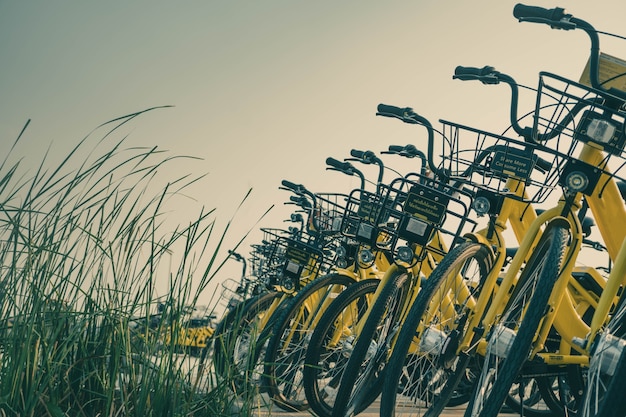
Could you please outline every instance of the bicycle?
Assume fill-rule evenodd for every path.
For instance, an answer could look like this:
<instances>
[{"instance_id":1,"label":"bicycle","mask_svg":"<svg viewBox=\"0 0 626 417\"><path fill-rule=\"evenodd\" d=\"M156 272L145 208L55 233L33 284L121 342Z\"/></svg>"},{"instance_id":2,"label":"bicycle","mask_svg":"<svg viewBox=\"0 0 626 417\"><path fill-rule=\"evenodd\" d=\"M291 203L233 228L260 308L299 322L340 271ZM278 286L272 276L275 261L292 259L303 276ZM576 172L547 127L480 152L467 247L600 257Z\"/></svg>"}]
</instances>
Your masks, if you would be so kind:
<instances>
[{"instance_id":1,"label":"bicycle","mask_svg":"<svg viewBox=\"0 0 626 417\"><path fill-rule=\"evenodd\" d=\"M337 309L335 317L320 320L319 333L314 332L307 354L305 372L305 389L309 398L322 403L320 414L341 415L345 410L358 412L366 407L378 396L381 386L375 382L381 378L380 372L386 359L386 339L394 336L395 330L418 291L422 277L427 277L449 247L453 246L463 228L472 223L468 218L470 196L466 191L449 186L445 182L426 176L426 168L423 164L421 173L410 173L381 187L383 197L375 204L361 196L353 211L362 214L356 218L357 225L351 227L360 238L373 241L381 230L388 239L387 246L394 255L395 263L386 272L374 294L369 308L353 326L336 325L335 319L342 316L343 312ZM330 380L321 390L319 379L325 376L323 357L330 355L340 358L349 354L349 358L345 367L333 370ZM433 172L444 174L432 162L432 152L428 153L430 168ZM389 147L396 151L415 151L415 147ZM354 304L345 299L345 306L354 310ZM328 395L333 388L337 390L336 395ZM448 228L442 226L447 217Z\"/></svg>"},{"instance_id":2,"label":"bicycle","mask_svg":"<svg viewBox=\"0 0 626 417\"><path fill-rule=\"evenodd\" d=\"M485 365L478 380L479 389L475 390L465 415L496 416L506 393L519 374L526 375L532 372L531 367L537 363L553 368L558 376L560 370L567 366L588 367L590 350L595 344L597 336L614 310L626 270L626 248L623 244L626 230L621 224L612 224L611 219L624 217L626 210L617 183L624 178L618 178L625 138L623 128L626 115L623 110L626 93L614 88L604 88L598 79L599 39L596 31L589 23L565 13L561 8L549 9L518 5L514 8L514 15L518 20L549 24L552 28L571 29L583 29L591 39L590 70L590 87L547 72L541 72L532 132L535 142L552 136L559 140L550 147L563 152L565 162L559 171L559 182L564 192L558 208L564 216L551 219L551 227L544 230L545 254L555 262L537 262L526 268L522 274L534 272L538 289L510 302L499 320L485 337ZM571 213L578 209L583 195L595 220L614 266L599 297L589 324L585 322L575 307L569 284L581 240L580 228ZM560 337L560 344L556 350L551 350L546 338L554 328ZM617 167L610 166L617 158ZM569 379L573 387L576 381Z\"/></svg>"}]
</instances>

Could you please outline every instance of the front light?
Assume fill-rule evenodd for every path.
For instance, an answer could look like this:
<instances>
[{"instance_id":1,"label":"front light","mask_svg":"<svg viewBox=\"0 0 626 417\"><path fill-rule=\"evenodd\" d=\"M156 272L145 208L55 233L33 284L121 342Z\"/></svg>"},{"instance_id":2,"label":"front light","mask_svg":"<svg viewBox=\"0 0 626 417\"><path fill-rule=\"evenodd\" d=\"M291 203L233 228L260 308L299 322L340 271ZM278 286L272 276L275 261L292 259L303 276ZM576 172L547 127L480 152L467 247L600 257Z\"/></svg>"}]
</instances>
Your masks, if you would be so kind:
<instances>
[{"instance_id":1,"label":"front light","mask_svg":"<svg viewBox=\"0 0 626 417\"><path fill-rule=\"evenodd\" d=\"M583 173L579 171L573 171L566 176L565 183L568 190L574 192L581 192L586 189L589 183L588 177Z\"/></svg>"},{"instance_id":2,"label":"front light","mask_svg":"<svg viewBox=\"0 0 626 417\"><path fill-rule=\"evenodd\" d=\"M408 264L412 262L414 254L413 250L410 247L406 246L402 246L397 249L397 256L399 260Z\"/></svg>"},{"instance_id":3,"label":"front light","mask_svg":"<svg viewBox=\"0 0 626 417\"><path fill-rule=\"evenodd\" d=\"M616 127L611 123L606 120L602 119L594 119L589 122L586 131L586 135L593 140L599 143L606 144L610 143L611 139L613 138L616 131Z\"/></svg>"},{"instance_id":4,"label":"front light","mask_svg":"<svg viewBox=\"0 0 626 417\"><path fill-rule=\"evenodd\" d=\"M362 249L359 253L359 261L364 264L368 264L372 262L374 258L374 256L373 252L367 249Z\"/></svg>"},{"instance_id":5,"label":"front light","mask_svg":"<svg viewBox=\"0 0 626 417\"><path fill-rule=\"evenodd\" d=\"M476 212L478 216L482 216L489 212L490 208L490 204L489 200L485 197L483 196L479 196L481 197L477 197L472 203L472 206L475 212Z\"/></svg>"},{"instance_id":6,"label":"front light","mask_svg":"<svg viewBox=\"0 0 626 417\"><path fill-rule=\"evenodd\" d=\"M343 245L339 245L336 249L335 252L337 257L340 258L345 258L347 254L347 250L346 249Z\"/></svg>"}]
</instances>

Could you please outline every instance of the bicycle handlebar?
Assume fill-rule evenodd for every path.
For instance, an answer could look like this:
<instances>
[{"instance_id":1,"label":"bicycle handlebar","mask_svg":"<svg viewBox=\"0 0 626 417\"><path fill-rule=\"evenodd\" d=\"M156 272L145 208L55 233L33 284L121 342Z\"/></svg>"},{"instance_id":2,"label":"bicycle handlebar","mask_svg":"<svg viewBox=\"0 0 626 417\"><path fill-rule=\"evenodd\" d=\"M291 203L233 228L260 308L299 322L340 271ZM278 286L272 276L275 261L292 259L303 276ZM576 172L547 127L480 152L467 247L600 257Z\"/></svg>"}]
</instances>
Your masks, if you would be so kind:
<instances>
[{"instance_id":1,"label":"bicycle handlebar","mask_svg":"<svg viewBox=\"0 0 626 417\"><path fill-rule=\"evenodd\" d=\"M428 160L429 165L434 173L440 178L449 179L449 173L445 170L438 169L433 169L434 165L432 156L432 152L434 139L434 130L430 122L423 117L417 114L409 107L402 108L386 105L379 105L379 110L378 115L398 118L407 123L424 125L427 129L429 133ZM502 145L494 145L480 152L473 164L479 164L489 156L494 151L502 150L506 151L506 146ZM552 163L537 156L535 163L535 168L544 172L548 171L551 167ZM472 171L473 167L469 166L460 176L462 177L466 176ZM381 112L380 109L386 110L386 112Z\"/></svg>"},{"instance_id":2,"label":"bicycle handlebar","mask_svg":"<svg viewBox=\"0 0 626 417\"><path fill-rule=\"evenodd\" d=\"M434 130L431 123L425 118L414 112L412 108L408 107L398 107L381 103L378 105L376 115L388 117L394 117L399 119L408 124L420 124L427 128L428 136L428 143L426 160L431 171L440 178L446 182L449 178L449 173L444 169L440 169L435 165L433 157L434 151Z\"/></svg>"},{"instance_id":3,"label":"bicycle handlebar","mask_svg":"<svg viewBox=\"0 0 626 417\"><path fill-rule=\"evenodd\" d=\"M599 61L600 53L598 32L591 24L570 14L565 13L564 9L560 8L548 9L536 6L530 6L518 4L514 7L513 14L520 22L529 22L546 24L555 29L571 30L576 29L580 29L586 32L589 37L591 43L590 54L590 82L592 87L602 92L617 98L623 102L616 105L620 106L626 99L626 92L613 87L605 88L599 80Z\"/></svg>"},{"instance_id":4,"label":"bicycle handlebar","mask_svg":"<svg viewBox=\"0 0 626 417\"><path fill-rule=\"evenodd\" d=\"M518 85L512 77L506 74L496 71L494 67L488 66L480 68L458 66L452 79L469 80L477 80L486 84L495 85L501 82L508 84L511 89L510 120L511 125L516 133L522 137L526 142L540 144L561 134L565 128L583 108L597 100L593 99L586 102L582 101L576 103L572 108L556 126L550 131L534 136L532 127L523 127L519 125L518 110L518 104L519 96Z\"/></svg>"},{"instance_id":5,"label":"bicycle handlebar","mask_svg":"<svg viewBox=\"0 0 626 417\"><path fill-rule=\"evenodd\" d=\"M418 157L421 161L421 173L425 176L427 169L427 164L428 164L426 156L423 152L418 149L412 144L408 144L404 146L398 145L389 145L388 151L380 152L383 154L394 154L409 158L413 158Z\"/></svg>"},{"instance_id":6,"label":"bicycle handlebar","mask_svg":"<svg viewBox=\"0 0 626 417\"><path fill-rule=\"evenodd\" d=\"M356 174L360 179L361 185L361 189L365 189L365 178L363 173L347 161L340 161L329 156L326 160L326 164L331 167L326 169L331 169L339 171L343 173L351 176Z\"/></svg>"},{"instance_id":7,"label":"bicycle handlebar","mask_svg":"<svg viewBox=\"0 0 626 417\"><path fill-rule=\"evenodd\" d=\"M520 22L524 21L548 24L553 28L567 30L571 30L576 28L576 24L570 21L572 14L566 14L564 9L558 7L551 9L549 9L537 6L531 6L520 4L518 4L514 7L513 14Z\"/></svg>"}]
</instances>

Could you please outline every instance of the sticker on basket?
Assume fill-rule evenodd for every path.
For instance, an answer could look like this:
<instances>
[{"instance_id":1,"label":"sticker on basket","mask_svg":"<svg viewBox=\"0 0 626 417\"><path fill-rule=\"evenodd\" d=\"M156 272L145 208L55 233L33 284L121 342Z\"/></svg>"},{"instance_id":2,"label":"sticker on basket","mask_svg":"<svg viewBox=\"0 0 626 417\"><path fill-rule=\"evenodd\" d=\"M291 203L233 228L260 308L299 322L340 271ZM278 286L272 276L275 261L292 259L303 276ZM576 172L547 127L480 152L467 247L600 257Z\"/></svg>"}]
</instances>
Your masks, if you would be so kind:
<instances>
[{"instance_id":1,"label":"sticker on basket","mask_svg":"<svg viewBox=\"0 0 626 417\"><path fill-rule=\"evenodd\" d=\"M404 212L416 217L427 221L433 224L441 224L444 218L449 198L442 194L426 187L416 185L412 187L407 196L407 199L404 205Z\"/></svg>"},{"instance_id":2,"label":"sticker on basket","mask_svg":"<svg viewBox=\"0 0 626 417\"><path fill-rule=\"evenodd\" d=\"M289 261L287 262L286 271L291 273L294 274L299 274L301 266L301 265L291 261Z\"/></svg>"},{"instance_id":3,"label":"sticker on basket","mask_svg":"<svg viewBox=\"0 0 626 417\"><path fill-rule=\"evenodd\" d=\"M371 202L365 201L361 201L357 213L360 218L373 224L376 220L378 208L378 205Z\"/></svg>"},{"instance_id":4,"label":"sticker on basket","mask_svg":"<svg viewBox=\"0 0 626 417\"><path fill-rule=\"evenodd\" d=\"M626 92L626 61L621 59L604 53L600 53L599 62L599 73L598 77L604 88L608 89L613 88ZM590 79L590 65L589 59L581 75L579 82L584 85L591 86Z\"/></svg>"},{"instance_id":5,"label":"sticker on basket","mask_svg":"<svg viewBox=\"0 0 626 417\"><path fill-rule=\"evenodd\" d=\"M426 233L429 224L415 217L411 217L413 218L409 218L405 228L405 230L415 235L420 236L424 236Z\"/></svg>"},{"instance_id":6,"label":"sticker on basket","mask_svg":"<svg viewBox=\"0 0 626 417\"><path fill-rule=\"evenodd\" d=\"M499 151L494 152L494 156L489 161L489 167L493 172L512 177L524 179L529 178L533 168L534 162L532 156L532 152L525 151L520 149L510 148L505 151Z\"/></svg>"},{"instance_id":7,"label":"sticker on basket","mask_svg":"<svg viewBox=\"0 0 626 417\"><path fill-rule=\"evenodd\" d=\"M289 246L286 251L286 258L291 261L297 264L302 265L306 265L309 260L309 254L305 251L301 249L294 246Z\"/></svg>"}]
</instances>

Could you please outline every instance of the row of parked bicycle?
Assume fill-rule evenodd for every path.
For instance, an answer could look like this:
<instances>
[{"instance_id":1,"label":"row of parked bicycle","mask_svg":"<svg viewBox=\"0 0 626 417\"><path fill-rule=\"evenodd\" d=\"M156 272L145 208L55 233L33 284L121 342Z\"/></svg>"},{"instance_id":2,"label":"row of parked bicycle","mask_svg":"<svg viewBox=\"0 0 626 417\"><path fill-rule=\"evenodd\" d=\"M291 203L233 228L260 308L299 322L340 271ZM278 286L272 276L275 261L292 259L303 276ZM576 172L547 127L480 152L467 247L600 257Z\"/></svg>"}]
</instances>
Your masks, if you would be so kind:
<instances>
[{"instance_id":1,"label":"row of parked bicycle","mask_svg":"<svg viewBox=\"0 0 626 417\"><path fill-rule=\"evenodd\" d=\"M467 404L465 416L494 417L505 406L525 416L614 416L626 414L626 398L619 382L626 374L625 296L626 272L626 184L624 175L626 134L626 91L614 86L626 84L626 72L605 80L604 59L599 48L599 33L588 23L558 8L547 9L519 4L513 14L520 21L546 24L555 29L586 31L590 39L589 80L577 82L549 72L540 72L537 88L525 87L535 95L535 109L517 109L520 86L512 77L487 66L482 68L456 67L454 79L479 81L487 85L506 84L511 90L510 125L501 135L443 120L439 130L412 109L380 104L376 114L416 125L428 138L415 140L421 145L391 146L382 153L354 150L346 160L327 158L328 169L359 177L362 186L344 194L312 192L302 185L283 180L282 188L291 192L288 203L295 206L289 229L263 228L263 239L246 258L233 252L233 257L249 265L238 294L215 330L212 355L217 374L239 395L257 389L267 393L277 406L289 410L308 410L321 417L355 416L380 397L380 416L409 415L438 416L446 407ZM386 154L415 159L416 171L402 174L386 166L381 158ZM366 178L356 162L379 167L377 179ZM598 265L585 266L580 253L592 250ZM602 237L591 241L592 228Z\"/></svg>"}]
</instances>

